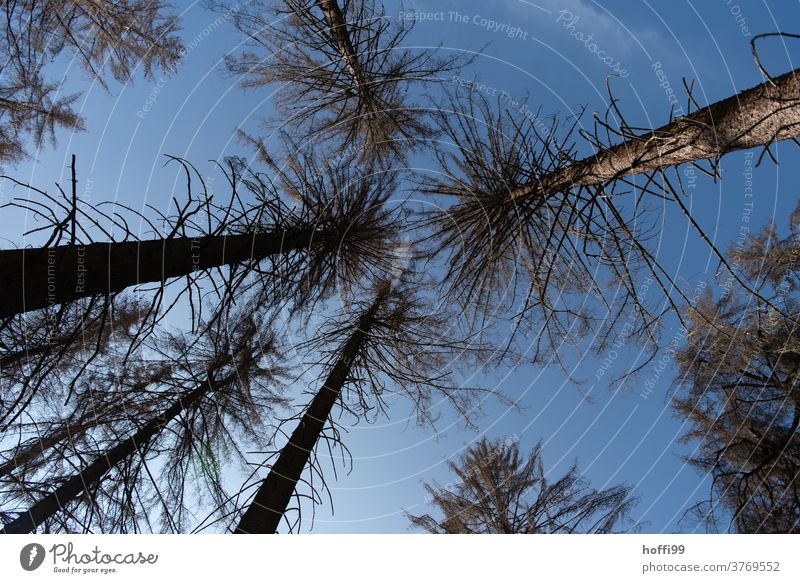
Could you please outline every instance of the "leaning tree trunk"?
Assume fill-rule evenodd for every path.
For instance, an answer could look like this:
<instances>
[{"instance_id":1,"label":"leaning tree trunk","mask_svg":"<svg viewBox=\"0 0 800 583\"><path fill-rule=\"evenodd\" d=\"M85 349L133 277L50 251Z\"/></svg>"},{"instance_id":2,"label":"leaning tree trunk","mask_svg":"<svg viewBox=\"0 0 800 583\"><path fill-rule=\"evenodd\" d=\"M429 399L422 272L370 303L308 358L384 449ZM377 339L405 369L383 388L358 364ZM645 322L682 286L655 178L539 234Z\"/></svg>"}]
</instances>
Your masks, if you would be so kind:
<instances>
[{"instance_id":1,"label":"leaning tree trunk","mask_svg":"<svg viewBox=\"0 0 800 583\"><path fill-rule=\"evenodd\" d=\"M48 450L57 444L68 439L73 439L77 435L81 435L96 424L96 422L83 422L79 420L72 423L66 423L60 424L46 434L36 439L31 440L13 449L10 458L6 461L0 464L0 478L10 474L19 468L23 468L40 457Z\"/></svg>"},{"instance_id":2,"label":"leaning tree trunk","mask_svg":"<svg viewBox=\"0 0 800 583\"><path fill-rule=\"evenodd\" d=\"M316 0L316 4L323 13L330 32L335 42L340 55L360 95L368 89L368 84L354 47L351 41L344 15L336 0Z\"/></svg>"},{"instance_id":3,"label":"leaning tree trunk","mask_svg":"<svg viewBox=\"0 0 800 583\"><path fill-rule=\"evenodd\" d=\"M5 352L0 352L0 370L10 368L24 362L30 361L33 357L59 355L64 354L69 347L73 345L78 337L87 338L94 338L94 332L101 326L97 326L93 325L82 327L77 327L72 333L55 337L35 345ZM101 341L104 334L105 336L105 331L101 331Z\"/></svg>"},{"instance_id":4,"label":"leaning tree trunk","mask_svg":"<svg viewBox=\"0 0 800 583\"><path fill-rule=\"evenodd\" d=\"M0 370L13 366L32 357L51 353L56 348L60 348L74 341L74 337L59 337L57 339L28 348L4 353L0 356ZM87 337L91 335L83 333L83 336Z\"/></svg>"},{"instance_id":5,"label":"leaning tree trunk","mask_svg":"<svg viewBox=\"0 0 800 583\"><path fill-rule=\"evenodd\" d=\"M39 525L99 482L104 475L118 464L148 444L162 431L165 426L183 411L196 405L204 395L225 384L229 379L202 383L182 398L177 399L169 408L151 419L132 436L126 439L99 456L81 471L69 478L53 492L45 497L0 530L1 534L19 534L31 532Z\"/></svg>"},{"instance_id":6,"label":"leaning tree trunk","mask_svg":"<svg viewBox=\"0 0 800 583\"><path fill-rule=\"evenodd\" d=\"M268 475L262 482L254 498L233 533L238 534L274 534L289 504L296 486L346 381L349 377L352 364L363 346L377 310L382 300L381 294L371 307L359 320L357 326L343 347L340 356L328 376L323 386L315 396Z\"/></svg>"},{"instance_id":7,"label":"leaning tree trunk","mask_svg":"<svg viewBox=\"0 0 800 583\"><path fill-rule=\"evenodd\" d=\"M296 231L278 231L263 233L163 239L74 245L46 248L0 250L0 318L92 296L116 294L129 287L145 283L164 282L168 279L249 260L260 260L272 255L308 247L315 235L312 231L305 229Z\"/></svg>"},{"instance_id":8,"label":"leaning tree trunk","mask_svg":"<svg viewBox=\"0 0 800 583\"><path fill-rule=\"evenodd\" d=\"M717 158L734 151L767 146L777 141L795 138L800 134L800 68L772 80L713 104L651 132L636 137L577 162L561 170L544 176L535 185L519 188L511 193L512 199L533 194L563 192L572 188L601 185L625 176L650 172L683 164Z\"/></svg>"}]
</instances>

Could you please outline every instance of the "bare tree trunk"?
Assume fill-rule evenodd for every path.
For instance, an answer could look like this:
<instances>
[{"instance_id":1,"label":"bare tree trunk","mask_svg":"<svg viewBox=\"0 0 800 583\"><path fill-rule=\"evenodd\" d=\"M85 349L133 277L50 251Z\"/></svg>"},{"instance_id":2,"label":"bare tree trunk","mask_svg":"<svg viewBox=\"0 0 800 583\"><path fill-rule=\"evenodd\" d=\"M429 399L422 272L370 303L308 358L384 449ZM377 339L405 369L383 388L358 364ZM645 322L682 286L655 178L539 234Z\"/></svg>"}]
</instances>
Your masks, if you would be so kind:
<instances>
[{"instance_id":1,"label":"bare tree trunk","mask_svg":"<svg viewBox=\"0 0 800 583\"><path fill-rule=\"evenodd\" d=\"M367 90L367 81L358 59L355 48L352 44L344 16L341 9L336 0L316 0L317 5L323 13L332 35L335 41L341 57L344 62L349 72L358 91L361 92Z\"/></svg>"},{"instance_id":2,"label":"bare tree trunk","mask_svg":"<svg viewBox=\"0 0 800 583\"><path fill-rule=\"evenodd\" d=\"M718 158L729 152L766 146L773 142L797 137L800 133L800 68L772 80L718 102L653 131L629 140L577 162L564 169L545 176L534 186L519 188L511 193L512 199L540 192L548 193L561 192L578 187L600 185L624 176L650 172L686 163Z\"/></svg>"},{"instance_id":3,"label":"bare tree trunk","mask_svg":"<svg viewBox=\"0 0 800 583\"><path fill-rule=\"evenodd\" d=\"M6 368L31 357L50 353L54 348L63 346L68 342L75 341L72 337L68 338L60 337L54 340L32 347L5 353L0 358L0 369Z\"/></svg>"},{"instance_id":4,"label":"bare tree trunk","mask_svg":"<svg viewBox=\"0 0 800 583\"><path fill-rule=\"evenodd\" d=\"M314 448L349 375L352 364L362 347L372 323L374 315L382 300L380 294L369 310L360 318L357 326L343 347L340 356L328 376L323 386L315 396L266 478L262 482L253 500L242 517L233 533L240 534L274 534L290 502L291 497Z\"/></svg>"},{"instance_id":5,"label":"bare tree trunk","mask_svg":"<svg viewBox=\"0 0 800 583\"><path fill-rule=\"evenodd\" d=\"M35 357L44 355L61 354L74 343L78 334L84 337L94 337L95 332L105 335L106 331L93 322L88 326L76 328L72 333L53 337L41 343L29 345L21 349L4 352L0 352L0 370L13 367L19 363L27 361Z\"/></svg>"},{"instance_id":6,"label":"bare tree trunk","mask_svg":"<svg viewBox=\"0 0 800 583\"><path fill-rule=\"evenodd\" d=\"M254 234L208 236L196 238L178 238L123 242L93 243L85 246L75 245L47 248L1 250L0 255L0 318L86 297L118 293L129 287L145 283L164 282L168 279L249 260L259 260L268 256L308 247L315 235L312 231L304 229L296 232L284 231Z\"/></svg>"},{"instance_id":7,"label":"bare tree trunk","mask_svg":"<svg viewBox=\"0 0 800 583\"><path fill-rule=\"evenodd\" d=\"M177 399L168 409L151 419L131 437L124 440L98 457L81 471L69 478L53 492L49 494L0 530L1 534L21 534L30 532L43 522L57 513L65 506L79 497L84 491L88 491L101 480L104 475L122 461L148 444L171 421L183 411L192 407L205 395L223 385L228 379L221 381L209 381L201 384L182 398Z\"/></svg>"},{"instance_id":8,"label":"bare tree trunk","mask_svg":"<svg viewBox=\"0 0 800 583\"><path fill-rule=\"evenodd\" d=\"M18 468L23 467L36 459L53 446L77 434L81 434L95 423L80 422L79 420L74 423L66 423L60 424L45 435L20 446L12 450L11 457L0 465L0 478L4 476L9 475Z\"/></svg>"}]
</instances>

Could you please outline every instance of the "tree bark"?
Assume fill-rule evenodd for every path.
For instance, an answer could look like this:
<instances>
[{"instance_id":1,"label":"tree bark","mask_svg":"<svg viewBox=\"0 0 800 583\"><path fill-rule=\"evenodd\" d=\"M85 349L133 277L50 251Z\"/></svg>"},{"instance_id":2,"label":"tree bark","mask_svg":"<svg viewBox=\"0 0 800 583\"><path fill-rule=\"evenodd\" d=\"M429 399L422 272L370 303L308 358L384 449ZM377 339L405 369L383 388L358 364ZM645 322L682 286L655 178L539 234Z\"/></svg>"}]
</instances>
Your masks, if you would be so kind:
<instances>
[{"instance_id":1,"label":"tree bark","mask_svg":"<svg viewBox=\"0 0 800 583\"><path fill-rule=\"evenodd\" d=\"M566 191L578 187L602 185L621 177L654 171L687 163L718 158L730 152L766 146L772 142L794 138L800 135L800 69L796 69L779 77L720 101L653 131L629 140L579 161L564 169L544 176L534 185L519 188L511 192L511 199L541 193L547 194Z\"/></svg>"},{"instance_id":2,"label":"tree bark","mask_svg":"<svg viewBox=\"0 0 800 583\"><path fill-rule=\"evenodd\" d=\"M341 9L336 0L316 0L317 5L324 15L331 34L335 41L339 52L357 89L360 94L367 89L367 82L354 47L351 41L345 19Z\"/></svg>"},{"instance_id":3,"label":"tree bark","mask_svg":"<svg viewBox=\"0 0 800 583\"><path fill-rule=\"evenodd\" d=\"M223 385L226 380L203 383L183 397L178 399L167 409L150 420L131 437L126 439L110 449L93 461L83 470L69 478L53 492L45 497L0 530L0 534L22 534L32 532L35 528L100 481L104 475L122 461L146 445L171 421L183 411L197 404L204 395Z\"/></svg>"},{"instance_id":4,"label":"tree bark","mask_svg":"<svg viewBox=\"0 0 800 583\"><path fill-rule=\"evenodd\" d=\"M116 294L129 287L145 283L164 282L168 279L249 260L259 260L271 255L308 247L315 235L312 231L304 229L296 232L286 231L252 234L211 236L195 238L179 238L124 242L100 243L43 248L0 250L0 318L30 311L91 296Z\"/></svg>"},{"instance_id":5,"label":"tree bark","mask_svg":"<svg viewBox=\"0 0 800 583\"><path fill-rule=\"evenodd\" d=\"M355 330L350 336L342 349L341 354L328 376L323 386L315 396L266 478L262 482L253 500L234 530L235 534L274 534L290 502L291 497L314 448L348 377L354 360L362 348L376 311L382 300L380 295L372 307L361 317Z\"/></svg>"}]
</instances>

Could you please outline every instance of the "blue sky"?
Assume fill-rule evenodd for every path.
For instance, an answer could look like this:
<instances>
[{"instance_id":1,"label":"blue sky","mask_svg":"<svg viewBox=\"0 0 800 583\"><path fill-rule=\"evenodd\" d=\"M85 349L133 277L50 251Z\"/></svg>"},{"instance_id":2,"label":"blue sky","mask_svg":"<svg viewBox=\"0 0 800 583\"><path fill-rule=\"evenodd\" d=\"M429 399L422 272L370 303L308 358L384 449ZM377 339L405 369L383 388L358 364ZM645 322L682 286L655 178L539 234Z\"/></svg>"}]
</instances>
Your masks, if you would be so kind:
<instances>
[{"instance_id":1,"label":"blue sky","mask_svg":"<svg viewBox=\"0 0 800 583\"><path fill-rule=\"evenodd\" d=\"M444 14L440 20L420 21L407 43L458 52L484 51L462 76L473 77L527 101L530 109L566 115L585 106L588 113L607 108L606 78L615 68L626 73L612 80L615 95L631 126L656 127L668 121L670 109L665 79L685 107L681 78L695 82L695 99L710 103L762 82L751 53L750 40L757 33L791 29L800 15L798 2L653 2L566 0L482 0L397 2L385 1L387 17L396 18L401 10ZM404 532L409 527L402 511L427 512L422 481L450 481L443 462L483 434L493 437L519 436L524 450L542 438L546 465L556 476L575 460L596 488L626 481L641 499L633 514L645 532L674 532L685 509L706 495L708 482L680 460L690 450L676 441L683 430L668 405L672 365L667 366L649 397L642 398L642 379L615 388L594 380L601 358L588 354L576 364L574 374L586 382L576 387L559 369L528 366L494 372L491 382L520 402L522 413L488 401L479 432L467 431L447 415L437 433L416 428L404 402L392 403L391 418L351 428L345 440L353 455L353 472L330 483L336 514L326 505L318 510L314 532ZM89 201L120 200L139 209L148 203L163 209L172 195L180 196L184 184L173 168L163 168L166 154L185 157L213 176L212 160L244 152L232 137L236 127L257 131L260 119L273 115L271 89L245 92L220 70L221 58L241 41L231 26L200 6L181 2L184 41L193 46L175 75L102 90L67 60L52 68L54 76L65 70L64 91L84 91L81 105L87 132L59 134L57 147L45 146L34 159L4 172L44 188L67 178L69 155L77 153L81 195ZM722 249L736 237L745 207L744 175L748 158L742 152L725 158L721 183L699 176L688 203ZM797 149L784 144L776 148L781 167L765 162L753 175L755 195L751 224L785 220L797 201ZM667 208L659 226L658 253L673 275L692 283L712 277L717 264L673 209ZM763 59L769 71L778 74L791 70L796 45L776 39L763 42ZM19 245L26 216L2 217L4 245ZM616 373L635 360L639 348L623 350L614 364ZM416 167L431 167L430 157L418 156L411 161ZM0 195L6 200L15 193L4 183ZM664 335L678 332L673 322ZM588 34L597 48L586 47Z\"/></svg>"}]
</instances>

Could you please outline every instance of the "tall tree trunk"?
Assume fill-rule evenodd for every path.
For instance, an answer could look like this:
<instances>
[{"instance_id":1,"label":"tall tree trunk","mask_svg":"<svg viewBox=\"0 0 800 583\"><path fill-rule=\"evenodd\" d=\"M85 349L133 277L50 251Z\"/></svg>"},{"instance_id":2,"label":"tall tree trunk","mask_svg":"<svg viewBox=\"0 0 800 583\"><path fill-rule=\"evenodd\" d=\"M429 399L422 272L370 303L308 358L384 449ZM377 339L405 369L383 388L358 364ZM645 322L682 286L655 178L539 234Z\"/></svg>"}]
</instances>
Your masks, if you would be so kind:
<instances>
[{"instance_id":1,"label":"tall tree trunk","mask_svg":"<svg viewBox=\"0 0 800 583\"><path fill-rule=\"evenodd\" d=\"M349 375L353 361L361 350L383 296L380 294L370 309L361 316L355 329L343 347L340 356L328 376L323 386L315 396L266 478L262 482L253 500L233 532L237 534L274 534L289 504L291 497L314 448Z\"/></svg>"},{"instance_id":2,"label":"tall tree trunk","mask_svg":"<svg viewBox=\"0 0 800 583\"><path fill-rule=\"evenodd\" d=\"M316 4L323 13L331 34L335 41L337 48L359 93L363 98L368 88L368 84L354 47L350 38L344 15L336 0L316 0Z\"/></svg>"},{"instance_id":3,"label":"tall tree trunk","mask_svg":"<svg viewBox=\"0 0 800 583\"><path fill-rule=\"evenodd\" d=\"M629 140L577 162L566 168L543 177L535 184L512 191L511 198L517 198L541 192L546 194L560 192L579 187L600 185L621 177L654 171L687 163L718 158L729 152L766 146L772 142L794 138L800 135L800 68L769 81L720 101L653 131Z\"/></svg>"},{"instance_id":4,"label":"tall tree trunk","mask_svg":"<svg viewBox=\"0 0 800 583\"><path fill-rule=\"evenodd\" d=\"M0 250L0 318L86 297L118 293L129 287L145 283L163 282L170 278L188 275L194 272L243 262L250 259L259 260L271 255L306 248L315 236L312 231L305 229L297 231L279 231L267 233L162 239L143 241L100 243L43 248Z\"/></svg>"},{"instance_id":5,"label":"tall tree trunk","mask_svg":"<svg viewBox=\"0 0 800 583\"><path fill-rule=\"evenodd\" d=\"M151 419L131 437L124 440L98 457L81 471L70 477L60 486L0 530L1 534L16 534L29 533L44 521L53 516L62 508L98 483L105 474L126 458L134 454L141 448L147 445L171 421L183 411L196 405L204 395L222 386L230 379L218 381L211 381L203 383L183 397L178 399L167 409Z\"/></svg>"}]
</instances>

